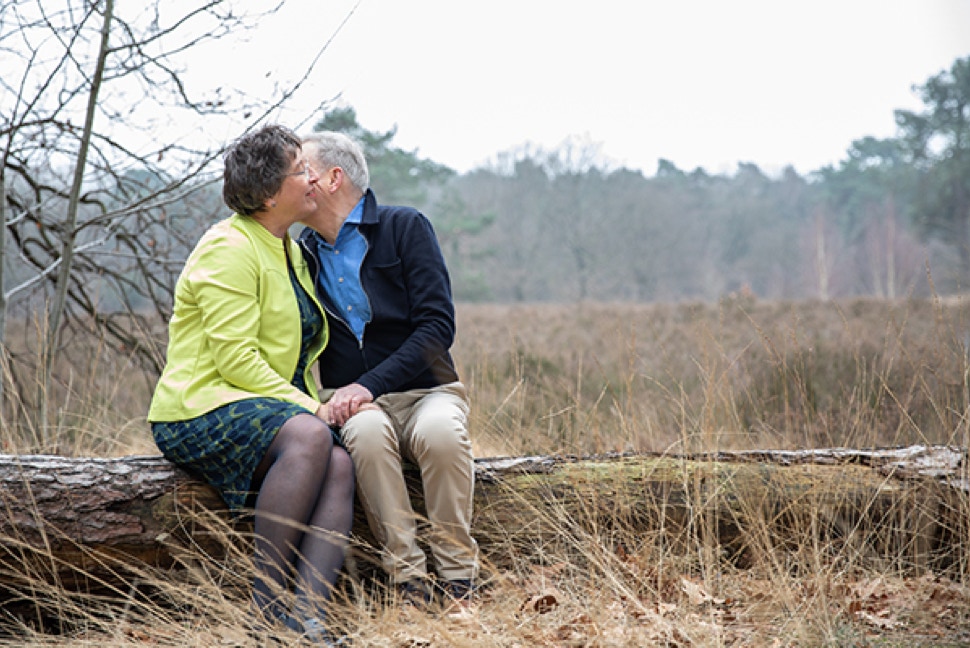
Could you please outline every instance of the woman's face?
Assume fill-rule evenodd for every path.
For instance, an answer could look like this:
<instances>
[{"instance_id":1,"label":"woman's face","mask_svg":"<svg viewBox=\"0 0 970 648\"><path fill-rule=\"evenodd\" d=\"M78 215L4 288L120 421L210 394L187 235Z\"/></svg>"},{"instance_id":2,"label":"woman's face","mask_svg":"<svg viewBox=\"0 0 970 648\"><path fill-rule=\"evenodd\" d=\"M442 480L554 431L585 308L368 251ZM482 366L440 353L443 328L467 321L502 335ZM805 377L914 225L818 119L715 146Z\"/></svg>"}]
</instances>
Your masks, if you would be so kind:
<instances>
[{"instance_id":1,"label":"woman's face","mask_svg":"<svg viewBox=\"0 0 970 648\"><path fill-rule=\"evenodd\" d=\"M276 209L287 215L296 223L310 214L316 209L315 192L319 176L308 163L302 152L297 152L290 169L284 178L280 191L270 200L276 203Z\"/></svg>"}]
</instances>

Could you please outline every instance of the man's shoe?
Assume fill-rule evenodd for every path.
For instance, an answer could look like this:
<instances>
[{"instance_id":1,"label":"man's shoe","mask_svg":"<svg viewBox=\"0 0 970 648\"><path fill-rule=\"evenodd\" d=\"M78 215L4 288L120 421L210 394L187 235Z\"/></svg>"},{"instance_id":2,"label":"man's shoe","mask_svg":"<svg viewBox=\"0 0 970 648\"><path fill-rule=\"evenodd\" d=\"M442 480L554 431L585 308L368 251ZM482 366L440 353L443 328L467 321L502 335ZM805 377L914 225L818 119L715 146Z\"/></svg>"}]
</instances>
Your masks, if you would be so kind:
<instances>
[{"instance_id":1,"label":"man's shoe","mask_svg":"<svg viewBox=\"0 0 970 648\"><path fill-rule=\"evenodd\" d=\"M424 610L428 608L432 601L432 595L430 590L424 581L419 579L412 579L397 584L396 589L398 603L403 606Z\"/></svg>"},{"instance_id":2,"label":"man's shoe","mask_svg":"<svg viewBox=\"0 0 970 648\"><path fill-rule=\"evenodd\" d=\"M475 587L471 579L457 579L445 581L441 584L442 600L445 615L454 619L467 619L473 617L476 612L474 603Z\"/></svg>"}]
</instances>

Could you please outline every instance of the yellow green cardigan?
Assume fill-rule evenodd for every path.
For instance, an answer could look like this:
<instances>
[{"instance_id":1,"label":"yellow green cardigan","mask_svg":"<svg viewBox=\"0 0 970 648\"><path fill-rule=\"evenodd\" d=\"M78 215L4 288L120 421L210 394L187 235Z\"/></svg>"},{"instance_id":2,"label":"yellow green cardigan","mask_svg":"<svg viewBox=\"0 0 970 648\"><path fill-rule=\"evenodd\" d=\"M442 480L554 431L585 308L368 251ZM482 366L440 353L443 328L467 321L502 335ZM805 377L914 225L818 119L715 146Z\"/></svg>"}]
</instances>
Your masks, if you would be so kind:
<instances>
[{"instance_id":1,"label":"yellow green cardigan","mask_svg":"<svg viewBox=\"0 0 970 648\"><path fill-rule=\"evenodd\" d=\"M296 244L287 235L284 241L270 234L262 225L248 217L235 215L210 227L188 258L176 285L174 309L169 326L169 341L166 364L155 390L147 420L152 421L175 421L193 418L225 404L252 397L272 397L295 403L315 412L319 403L311 368L328 342L329 330L324 319L324 332L311 348L304 378L312 397L305 394L289 383L298 363L301 341L301 325L299 309L287 269L286 246L297 277L311 299L320 307L304 260Z\"/></svg>"}]
</instances>

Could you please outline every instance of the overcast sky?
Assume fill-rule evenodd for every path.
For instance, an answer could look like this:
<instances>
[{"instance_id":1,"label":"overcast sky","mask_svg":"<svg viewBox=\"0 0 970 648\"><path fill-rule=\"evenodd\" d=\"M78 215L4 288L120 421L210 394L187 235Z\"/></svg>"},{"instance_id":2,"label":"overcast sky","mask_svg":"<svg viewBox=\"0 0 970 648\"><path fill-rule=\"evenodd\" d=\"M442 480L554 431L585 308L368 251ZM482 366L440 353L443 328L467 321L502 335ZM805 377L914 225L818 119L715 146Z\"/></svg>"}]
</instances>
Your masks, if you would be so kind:
<instances>
[{"instance_id":1,"label":"overcast sky","mask_svg":"<svg viewBox=\"0 0 970 648\"><path fill-rule=\"evenodd\" d=\"M840 161L853 140L866 136L894 136L893 109L922 107L912 88L970 54L970 0L681 0L658 2L643 0L406 0L287 0L283 10L242 43L221 42L220 48L232 47L235 75L284 81L295 78L320 46L333 39L301 91L288 104L279 120L293 125L314 115L317 104L333 99L356 108L361 125L371 130L399 129L395 144L463 172L494 159L499 153L527 145L552 149L571 136L590 142L612 163L654 174L661 157L688 171L699 166L712 173L732 173L737 162L752 162L771 174L790 164L803 174Z\"/></svg>"}]
</instances>

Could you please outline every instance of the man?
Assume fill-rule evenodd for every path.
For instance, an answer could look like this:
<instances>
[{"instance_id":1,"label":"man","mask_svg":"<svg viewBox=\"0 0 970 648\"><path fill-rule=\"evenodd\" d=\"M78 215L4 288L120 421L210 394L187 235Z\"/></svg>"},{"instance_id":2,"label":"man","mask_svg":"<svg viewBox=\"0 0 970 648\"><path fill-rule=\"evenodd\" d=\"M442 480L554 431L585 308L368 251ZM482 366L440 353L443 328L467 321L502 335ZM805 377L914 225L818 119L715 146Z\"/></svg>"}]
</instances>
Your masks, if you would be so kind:
<instances>
[{"instance_id":1,"label":"man","mask_svg":"<svg viewBox=\"0 0 970 648\"><path fill-rule=\"evenodd\" d=\"M298 238L330 321L330 340L318 364L324 400L328 399L332 419L355 463L359 496L372 530L382 547L382 562L402 601L423 606L432 600L425 554L416 544L417 522L405 485L402 462L411 461L420 469L432 533L429 544L445 601L468 608L478 571L478 547L470 532L474 478L473 454L467 430L468 400L449 351L455 337L455 317L448 271L429 220L414 208L379 205L369 186L369 171L360 145L341 133L323 132L304 137L304 153L320 177L316 192L317 209ZM379 409L360 410L362 405L373 402Z\"/></svg>"}]
</instances>

